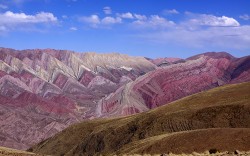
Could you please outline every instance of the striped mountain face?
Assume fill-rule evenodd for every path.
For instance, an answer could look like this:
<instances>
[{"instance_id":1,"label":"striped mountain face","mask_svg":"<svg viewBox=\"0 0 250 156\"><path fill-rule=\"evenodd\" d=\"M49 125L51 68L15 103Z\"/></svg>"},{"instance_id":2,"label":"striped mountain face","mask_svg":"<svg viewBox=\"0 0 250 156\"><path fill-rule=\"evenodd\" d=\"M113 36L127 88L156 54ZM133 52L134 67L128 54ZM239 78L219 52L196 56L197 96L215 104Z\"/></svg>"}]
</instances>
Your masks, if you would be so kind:
<instances>
[{"instance_id":1,"label":"striped mountain face","mask_svg":"<svg viewBox=\"0 0 250 156\"><path fill-rule=\"evenodd\" d=\"M250 57L236 58L226 53L206 53L186 59L160 59L154 60L141 57L133 57L116 53L105 54L89 53L78 53L70 51L48 49L42 50L39 49L19 51L0 47L0 145L20 149L25 149L36 143L57 133L72 124L83 120L101 117L108 117L129 115L149 110L191 94L226 84L231 83L245 82L250 80Z\"/></svg>"},{"instance_id":2,"label":"striped mountain face","mask_svg":"<svg viewBox=\"0 0 250 156\"><path fill-rule=\"evenodd\" d=\"M0 48L0 92L0 144L4 146L24 149L35 143L56 133L62 130L71 124L85 119L89 119L97 117L96 109L99 100L118 89L121 86L152 70L156 69L155 65L143 57L132 57L116 53L108 54L84 53L77 53L69 51L64 51L48 49L44 50L31 50L17 51L12 49Z\"/></svg>"}]
</instances>

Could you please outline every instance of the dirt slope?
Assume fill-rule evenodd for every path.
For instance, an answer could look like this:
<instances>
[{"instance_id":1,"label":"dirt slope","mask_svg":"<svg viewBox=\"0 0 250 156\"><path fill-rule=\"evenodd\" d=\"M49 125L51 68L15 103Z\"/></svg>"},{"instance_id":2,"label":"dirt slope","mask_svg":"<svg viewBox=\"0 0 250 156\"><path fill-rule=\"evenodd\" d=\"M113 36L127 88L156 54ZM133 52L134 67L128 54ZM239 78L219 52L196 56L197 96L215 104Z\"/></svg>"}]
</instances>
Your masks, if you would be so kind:
<instances>
[{"instance_id":1,"label":"dirt slope","mask_svg":"<svg viewBox=\"0 0 250 156\"><path fill-rule=\"evenodd\" d=\"M237 150L242 151L248 151L250 147L249 143L250 141L250 128L217 128L213 129L206 129L178 132L167 134L160 135L152 137L142 140L130 143L115 153L122 154L133 154L137 153L142 154L160 154L167 153L171 152L176 154L187 153L193 153L194 151L198 153L205 153L205 151L213 150L217 150L219 152L224 152L226 151L231 153Z\"/></svg>"},{"instance_id":2,"label":"dirt slope","mask_svg":"<svg viewBox=\"0 0 250 156\"><path fill-rule=\"evenodd\" d=\"M18 150L4 147L0 147L0 156L44 156L46 155L42 155L29 152Z\"/></svg>"}]
</instances>

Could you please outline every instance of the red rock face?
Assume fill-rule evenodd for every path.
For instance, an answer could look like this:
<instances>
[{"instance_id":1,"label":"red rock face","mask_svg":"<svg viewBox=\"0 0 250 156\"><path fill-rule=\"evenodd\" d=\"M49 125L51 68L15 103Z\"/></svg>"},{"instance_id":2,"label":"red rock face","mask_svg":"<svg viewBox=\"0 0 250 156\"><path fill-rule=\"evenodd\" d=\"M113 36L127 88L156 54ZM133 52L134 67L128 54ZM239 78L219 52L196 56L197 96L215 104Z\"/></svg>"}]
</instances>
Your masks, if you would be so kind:
<instances>
[{"instance_id":1,"label":"red rock face","mask_svg":"<svg viewBox=\"0 0 250 156\"><path fill-rule=\"evenodd\" d=\"M165 64L158 67L150 61L142 57L132 57L116 53L108 54L84 53L77 53L68 51L48 49L42 50L38 49L32 50L17 51L12 49L0 48L0 146L5 146L20 149L25 149L38 142L57 133L73 123L91 118L128 115L145 111L162 105L194 93L212 88L221 85L229 83L236 83L250 80L250 72L249 57L239 58L235 58L225 53L207 53L189 58L185 60L171 59L159 59L160 64Z\"/></svg>"},{"instance_id":2,"label":"red rock face","mask_svg":"<svg viewBox=\"0 0 250 156\"><path fill-rule=\"evenodd\" d=\"M83 70L82 76L80 78L79 82L85 86L87 87L88 85L95 76L95 74L90 71L85 70L84 72Z\"/></svg>"},{"instance_id":3,"label":"red rock face","mask_svg":"<svg viewBox=\"0 0 250 156\"><path fill-rule=\"evenodd\" d=\"M59 73L57 77L54 81L53 84L54 84L60 88L61 90L67 81L68 79L68 77L67 76L61 73Z\"/></svg>"}]
</instances>

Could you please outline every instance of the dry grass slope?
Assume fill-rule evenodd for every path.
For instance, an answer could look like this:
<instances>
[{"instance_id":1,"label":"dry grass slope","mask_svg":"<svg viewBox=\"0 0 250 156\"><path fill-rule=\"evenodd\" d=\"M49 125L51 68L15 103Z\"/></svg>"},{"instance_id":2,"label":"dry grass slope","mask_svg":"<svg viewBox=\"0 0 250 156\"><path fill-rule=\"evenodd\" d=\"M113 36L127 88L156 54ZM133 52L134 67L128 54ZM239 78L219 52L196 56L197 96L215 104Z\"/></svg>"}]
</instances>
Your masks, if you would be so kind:
<instances>
[{"instance_id":1,"label":"dry grass slope","mask_svg":"<svg viewBox=\"0 0 250 156\"><path fill-rule=\"evenodd\" d=\"M197 153L203 153L207 150L215 150L218 152L223 152L228 151L232 153L237 150L244 151L248 151L249 147L250 137L250 128L216 128L214 129L206 129L178 132L167 134L160 135L137 141L126 145L116 153L125 154L123 153L129 154L133 154L137 153L142 154L154 154L171 153L179 154L184 153L193 153L194 151Z\"/></svg>"},{"instance_id":2,"label":"dry grass slope","mask_svg":"<svg viewBox=\"0 0 250 156\"><path fill-rule=\"evenodd\" d=\"M120 155L128 153L133 154L157 154L166 152L183 153L202 152L208 149L205 147L218 148L219 150L230 151L237 149L245 151L250 149L250 129L250 82L224 86L190 96L150 111L128 117L109 119L101 119L84 122L77 124L71 126L60 133L32 147L29 151L37 153L56 155L105 155L116 154Z\"/></svg>"},{"instance_id":3,"label":"dry grass slope","mask_svg":"<svg viewBox=\"0 0 250 156\"><path fill-rule=\"evenodd\" d=\"M29 152L18 150L4 147L0 147L0 156L44 156L46 155L42 155Z\"/></svg>"}]
</instances>

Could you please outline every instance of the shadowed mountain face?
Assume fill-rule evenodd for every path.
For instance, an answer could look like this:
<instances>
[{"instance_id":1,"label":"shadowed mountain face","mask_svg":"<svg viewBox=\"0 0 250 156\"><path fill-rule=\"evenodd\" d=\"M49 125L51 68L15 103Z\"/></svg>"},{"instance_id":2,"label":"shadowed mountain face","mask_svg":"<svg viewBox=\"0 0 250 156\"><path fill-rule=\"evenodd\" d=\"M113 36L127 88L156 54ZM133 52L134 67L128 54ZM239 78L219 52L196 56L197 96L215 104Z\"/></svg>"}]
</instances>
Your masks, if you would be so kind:
<instances>
[{"instance_id":1,"label":"shadowed mountain face","mask_svg":"<svg viewBox=\"0 0 250 156\"><path fill-rule=\"evenodd\" d=\"M250 57L239 58L235 58L226 53L206 53L183 60L172 58L167 58L155 60L150 60L143 57L132 57L116 53L108 54L84 53L77 53L69 51L47 49L43 50L38 49L18 51L12 49L0 48L0 145L20 149L24 149L64 129L73 123L88 119L99 117L122 116L146 111L178 99L188 95L225 84L242 82L250 80L250 68L249 61Z\"/></svg>"},{"instance_id":2,"label":"shadowed mountain face","mask_svg":"<svg viewBox=\"0 0 250 156\"><path fill-rule=\"evenodd\" d=\"M88 121L73 125L52 137L29 149L29 151L42 154L59 155L112 155L135 154L158 154L171 152L177 154L185 153L190 154L194 152L202 153L211 149L214 149L222 152L227 151L234 152L235 150L246 151L250 151L250 82L245 83L227 85L189 96L171 103L146 112L130 116L110 119L101 119Z\"/></svg>"}]
</instances>

